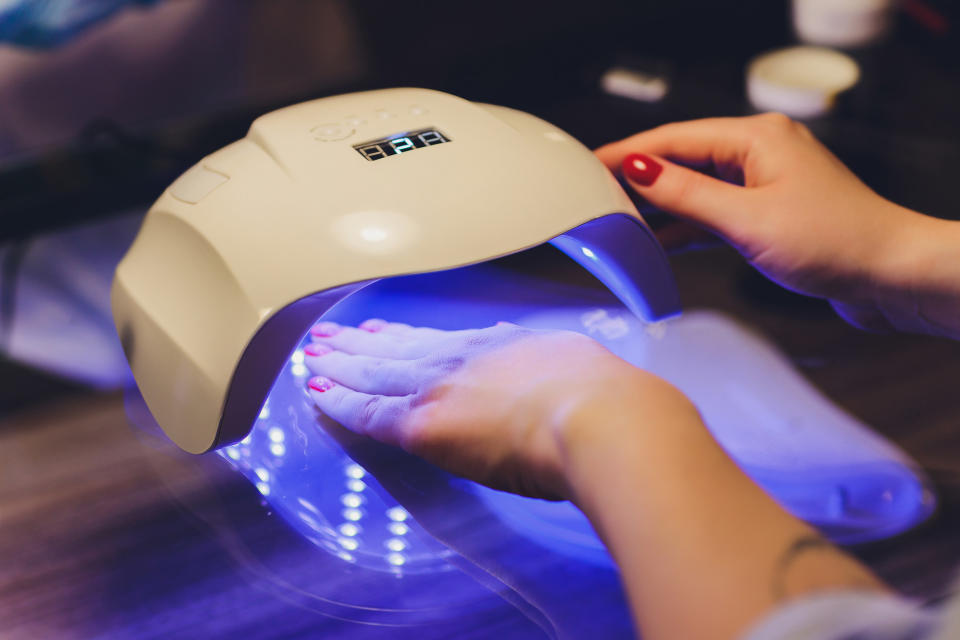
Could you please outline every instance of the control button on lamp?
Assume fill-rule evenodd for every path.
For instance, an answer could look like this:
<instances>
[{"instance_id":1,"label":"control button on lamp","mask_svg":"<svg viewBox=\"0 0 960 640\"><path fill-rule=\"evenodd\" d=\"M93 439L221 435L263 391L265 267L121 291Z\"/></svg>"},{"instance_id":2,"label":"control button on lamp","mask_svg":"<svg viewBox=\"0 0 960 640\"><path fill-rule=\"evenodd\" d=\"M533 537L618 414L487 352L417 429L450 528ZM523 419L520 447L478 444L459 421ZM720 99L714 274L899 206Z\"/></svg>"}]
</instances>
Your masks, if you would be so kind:
<instances>
[{"instance_id":1,"label":"control button on lamp","mask_svg":"<svg viewBox=\"0 0 960 640\"><path fill-rule=\"evenodd\" d=\"M315 126L310 131L314 138L319 141L333 141L342 140L347 138L354 134L354 129L337 123L328 123Z\"/></svg>"},{"instance_id":2,"label":"control button on lamp","mask_svg":"<svg viewBox=\"0 0 960 640\"><path fill-rule=\"evenodd\" d=\"M228 176L202 166L195 166L182 175L170 186L169 193L176 199L189 204L195 204L199 202L218 187L229 180Z\"/></svg>"}]
</instances>

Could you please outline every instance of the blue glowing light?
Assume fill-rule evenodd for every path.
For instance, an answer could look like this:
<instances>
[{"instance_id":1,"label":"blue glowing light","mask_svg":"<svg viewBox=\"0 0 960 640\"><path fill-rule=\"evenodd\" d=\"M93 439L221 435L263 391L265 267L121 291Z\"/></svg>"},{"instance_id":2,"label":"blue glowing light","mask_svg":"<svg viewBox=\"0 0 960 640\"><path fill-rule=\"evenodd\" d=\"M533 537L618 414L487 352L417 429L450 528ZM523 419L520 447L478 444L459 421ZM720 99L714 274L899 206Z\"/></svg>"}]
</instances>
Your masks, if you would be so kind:
<instances>
[{"instance_id":1,"label":"blue glowing light","mask_svg":"<svg viewBox=\"0 0 960 640\"><path fill-rule=\"evenodd\" d=\"M276 383L251 433L240 442L220 450L219 455L250 480L264 499L307 539L336 559L349 564L397 575L429 573L448 570L447 558L449 551L437 545L364 468L349 458L337 444L317 424L312 404L304 389L305 375L302 346L307 342L306 337L302 344L294 351Z\"/></svg>"},{"instance_id":2,"label":"blue glowing light","mask_svg":"<svg viewBox=\"0 0 960 640\"><path fill-rule=\"evenodd\" d=\"M648 321L662 320L680 313L679 295L664 252L648 227L634 218L619 213L592 220L550 240L550 244L566 254L608 287L631 312Z\"/></svg>"},{"instance_id":3,"label":"blue glowing light","mask_svg":"<svg viewBox=\"0 0 960 640\"><path fill-rule=\"evenodd\" d=\"M819 527L827 536L844 543L872 540L899 533L930 515L936 502L923 477L902 453L830 402L796 372L785 357L749 330L716 313L693 313L668 321L646 322L629 311L610 292L510 273L489 263L456 270L383 280L355 293L332 309L324 318L353 326L371 317L445 329L490 326L503 319L529 327L574 330L592 336L622 358L675 384L695 402L716 438L748 474L793 513ZM394 500L368 471L352 460L318 425L298 367L303 366L297 349L270 394L269 410L246 439L220 453L255 484L268 502L308 539L344 562L396 573L441 571L448 566L444 554L426 543L429 536L405 508ZM608 565L612 562L586 518L569 502L547 503L473 486L483 505L518 533L554 550L589 562ZM597 252L571 237L566 251L589 257Z\"/></svg>"}]
</instances>

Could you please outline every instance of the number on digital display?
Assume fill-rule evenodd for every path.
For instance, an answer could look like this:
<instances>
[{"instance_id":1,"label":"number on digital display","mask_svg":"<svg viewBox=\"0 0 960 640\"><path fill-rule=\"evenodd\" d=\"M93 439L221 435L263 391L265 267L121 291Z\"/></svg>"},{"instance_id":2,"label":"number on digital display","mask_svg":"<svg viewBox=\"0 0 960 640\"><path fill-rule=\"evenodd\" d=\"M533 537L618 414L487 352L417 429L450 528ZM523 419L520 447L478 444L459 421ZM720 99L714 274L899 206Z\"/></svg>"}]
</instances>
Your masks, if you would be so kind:
<instances>
[{"instance_id":1,"label":"number on digital display","mask_svg":"<svg viewBox=\"0 0 960 640\"><path fill-rule=\"evenodd\" d=\"M437 130L431 130L419 134L419 138L427 145L431 145L446 142L446 139Z\"/></svg>"},{"instance_id":2,"label":"number on digital display","mask_svg":"<svg viewBox=\"0 0 960 640\"><path fill-rule=\"evenodd\" d=\"M376 160L387 156L383 149L377 144L360 147L357 150L368 160Z\"/></svg>"},{"instance_id":3,"label":"number on digital display","mask_svg":"<svg viewBox=\"0 0 960 640\"><path fill-rule=\"evenodd\" d=\"M450 142L450 139L436 129L431 128L399 133L383 138L368 141L353 147L367 160L373 161L414 150L443 143Z\"/></svg>"},{"instance_id":4,"label":"number on digital display","mask_svg":"<svg viewBox=\"0 0 960 640\"><path fill-rule=\"evenodd\" d=\"M409 137L404 137L393 140L391 140L390 143L396 153L401 153L405 151L411 150L415 148L413 143Z\"/></svg>"}]
</instances>

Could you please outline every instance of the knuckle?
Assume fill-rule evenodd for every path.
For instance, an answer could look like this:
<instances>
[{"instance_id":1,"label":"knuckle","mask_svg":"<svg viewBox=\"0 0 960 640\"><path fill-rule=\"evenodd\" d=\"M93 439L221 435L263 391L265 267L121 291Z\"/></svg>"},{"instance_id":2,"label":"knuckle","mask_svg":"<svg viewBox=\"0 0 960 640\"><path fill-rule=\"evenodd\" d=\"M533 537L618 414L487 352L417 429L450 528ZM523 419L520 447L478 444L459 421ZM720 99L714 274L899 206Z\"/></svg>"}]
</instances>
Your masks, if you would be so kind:
<instances>
[{"instance_id":1,"label":"knuckle","mask_svg":"<svg viewBox=\"0 0 960 640\"><path fill-rule=\"evenodd\" d=\"M331 395L327 394L323 394L323 401L329 403L331 413L341 416L349 415L350 406L348 402L347 394L337 393Z\"/></svg>"},{"instance_id":2,"label":"knuckle","mask_svg":"<svg viewBox=\"0 0 960 640\"><path fill-rule=\"evenodd\" d=\"M672 182L672 191L668 197L676 205L682 208L694 198L696 193L701 189L705 178L702 174L695 172L684 172L678 179Z\"/></svg>"},{"instance_id":3,"label":"knuckle","mask_svg":"<svg viewBox=\"0 0 960 640\"><path fill-rule=\"evenodd\" d=\"M381 396L372 396L363 400L358 408L356 419L358 427L364 430L370 427L377 419L382 409L383 403Z\"/></svg>"},{"instance_id":4,"label":"knuckle","mask_svg":"<svg viewBox=\"0 0 960 640\"><path fill-rule=\"evenodd\" d=\"M809 127L803 123L797 121L793 121L793 125L794 131L804 137L812 139L815 137Z\"/></svg>"},{"instance_id":5,"label":"knuckle","mask_svg":"<svg viewBox=\"0 0 960 640\"><path fill-rule=\"evenodd\" d=\"M522 326L510 323L502 323L492 328L501 339L508 341L525 337L533 333L533 330Z\"/></svg>"},{"instance_id":6,"label":"knuckle","mask_svg":"<svg viewBox=\"0 0 960 640\"><path fill-rule=\"evenodd\" d=\"M669 137L683 129L683 128L690 123L680 122L671 122L669 123L661 124L645 132L649 134L661 135L665 137Z\"/></svg>"},{"instance_id":7,"label":"knuckle","mask_svg":"<svg viewBox=\"0 0 960 640\"><path fill-rule=\"evenodd\" d=\"M400 342L395 348L394 357L401 360L406 360L414 358L422 351L422 345L417 342Z\"/></svg>"},{"instance_id":8,"label":"knuckle","mask_svg":"<svg viewBox=\"0 0 960 640\"><path fill-rule=\"evenodd\" d=\"M429 362L427 366L432 369L442 374L449 374L463 367L466 361L463 356L454 354L444 354L432 358Z\"/></svg>"},{"instance_id":9,"label":"knuckle","mask_svg":"<svg viewBox=\"0 0 960 640\"><path fill-rule=\"evenodd\" d=\"M565 330L557 332L564 340L578 345L597 344L596 340L587 335L578 331L568 330Z\"/></svg>"},{"instance_id":10,"label":"knuckle","mask_svg":"<svg viewBox=\"0 0 960 640\"><path fill-rule=\"evenodd\" d=\"M492 341L492 337L489 332L477 331L466 337L465 342L466 346L471 347L483 347L489 345Z\"/></svg>"},{"instance_id":11,"label":"knuckle","mask_svg":"<svg viewBox=\"0 0 960 640\"><path fill-rule=\"evenodd\" d=\"M399 421L396 433L396 444L405 451L416 454L422 452L429 442L428 430L435 411L435 404L422 398L411 401L408 410L402 420Z\"/></svg>"},{"instance_id":12,"label":"knuckle","mask_svg":"<svg viewBox=\"0 0 960 640\"><path fill-rule=\"evenodd\" d=\"M364 378L368 380L381 380L384 378L386 371L386 365L384 361L380 359L375 359L364 364L361 370L361 373Z\"/></svg>"},{"instance_id":13,"label":"knuckle","mask_svg":"<svg viewBox=\"0 0 960 640\"><path fill-rule=\"evenodd\" d=\"M409 405L410 410L416 415L422 415L424 412L429 413L430 409L435 403L433 402L435 394L432 389L426 393L421 392L411 398Z\"/></svg>"},{"instance_id":14,"label":"knuckle","mask_svg":"<svg viewBox=\"0 0 960 640\"><path fill-rule=\"evenodd\" d=\"M486 351L490 349L505 345L529 335L534 332L531 329L508 323L500 323L492 327L472 331L458 339L447 357L453 365L461 366L463 362L457 363L458 352L467 354Z\"/></svg>"},{"instance_id":15,"label":"knuckle","mask_svg":"<svg viewBox=\"0 0 960 640\"><path fill-rule=\"evenodd\" d=\"M410 453L417 454L421 452L428 446L429 440L423 421L416 417L412 417L404 421L403 425L398 434L398 445L404 450Z\"/></svg>"},{"instance_id":16,"label":"knuckle","mask_svg":"<svg viewBox=\"0 0 960 640\"><path fill-rule=\"evenodd\" d=\"M603 349L602 345L593 338L580 332L565 330L552 332L551 331L550 338L555 346L555 350L565 350L565 352L586 354L591 353L597 348Z\"/></svg>"},{"instance_id":17,"label":"knuckle","mask_svg":"<svg viewBox=\"0 0 960 640\"><path fill-rule=\"evenodd\" d=\"M767 112L757 116L758 120L766 126L780 130L787 130L793 128L794 122L791 118L780 112Z\"/></svg>"}]
</instances>

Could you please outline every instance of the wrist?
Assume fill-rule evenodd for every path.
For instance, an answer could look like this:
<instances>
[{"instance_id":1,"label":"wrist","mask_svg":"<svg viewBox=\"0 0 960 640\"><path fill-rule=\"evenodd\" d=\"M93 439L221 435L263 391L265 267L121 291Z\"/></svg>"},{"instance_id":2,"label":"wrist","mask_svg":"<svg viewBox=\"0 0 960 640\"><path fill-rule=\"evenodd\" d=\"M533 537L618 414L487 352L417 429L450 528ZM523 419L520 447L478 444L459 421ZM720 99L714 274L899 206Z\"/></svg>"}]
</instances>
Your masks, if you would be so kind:
<instances>
[{"instance_id":1,"label":"wrist","mask_svg":"<svg viewBox=\"0 0 960 640\"><path fill-rule=\"evenodd\" d=\"M621 457L630 458L633 452L657 452L652 461L641 469L627 463L625 471L644 483L644 474L663 463L676 452L678 458L684 457L702 441L709 447L719 448L704 425L697 410L689 399L673 385L648 372L630 367L630 371L598 382L594 387L560 407L554 417L553 432L560 460L562 474L566 483L568 497L586 512L591 493L603 490L595 484L605 473L598 473L601 467L622 464Z\"/></svg>"},{"instance_id":2,"label":"wrist","mask_svg":"<svg viewBox=\"0 0 960 640\"><path fill-rule=\"evenodd\" d=\"M874 305L881 310L895 328L906 331L960 338L960 261L956 258L960 252L960 222L944 220L920 214L893 204L897 211L897 223L877 258L878 264L872 290Z\"/></svg>"}]
</instances>

